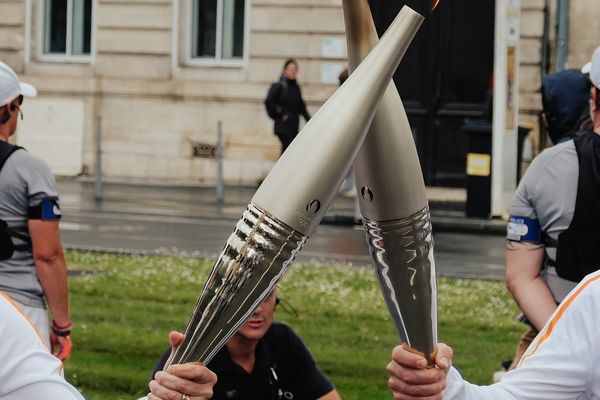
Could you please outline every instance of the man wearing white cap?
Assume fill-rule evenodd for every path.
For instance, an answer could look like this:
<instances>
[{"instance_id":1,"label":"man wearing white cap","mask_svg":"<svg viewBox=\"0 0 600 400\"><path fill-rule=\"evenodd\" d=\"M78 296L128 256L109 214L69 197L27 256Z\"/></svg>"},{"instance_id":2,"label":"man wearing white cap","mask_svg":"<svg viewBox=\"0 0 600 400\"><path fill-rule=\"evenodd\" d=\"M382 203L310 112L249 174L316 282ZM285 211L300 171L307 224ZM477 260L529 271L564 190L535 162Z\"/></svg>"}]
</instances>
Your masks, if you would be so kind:
<instances>
[{"instance_id":1,"label":"man wearing white cap","mask_svg":"<svg viewBox=\"0 0 600 400\"><path fill-rule=\"evenodd\" d=\"M20 148L8 143L9 137L15 133L24 96L34 97L37 93L33 86L19 81L13 70L0 61L0 398L8 400L43 399L83 400L81 394L64 379L62 361L69 356L71 347L70 334L71 326L68 305L67 270L58 228L60 213L55 181L48 167L41 161ZM161 400L172 399L174 395L189 399L208 400L217 377L203 365L189 363L173 366L168 370L159 374L150 388L149 400ZM45 308L44 295L52 313L52 336L57 348L54 353L58 358L50 356L48 318ZM178 337L169 337L173 346L182 340Z\"/></svg>"},{"instance_id":2,"label":"man wearing white cap","mask_svg":"<svg viewBox=\"0 0 600 400\"><path fill-rule=\"evenodd\" d=\"M506 281L507 287L523 312L523 321L529 326L518 345L509 370L516 367L520 359L556 307L573 287L588 273L600 267L600 257L580 257L577 261L565 260L564 255L582 248L593 248L593 245L578 248L580 240L563 241L559 247L559 238L566 237L582 216L587 220L590 215L583 205L588 201L585 190L589 186L587 180L596 173L589 166L596 158L588 139L599 137L593 133L589 103L591 83L588 77L579 70L571 69L547 75L543 78L542 101L549 136L556 145L538 156L522 178L512 198L510 220L507 228L506 262ZM577 272L583 266L584 271Z\"/></svg>"},{"instance_id":3,"label":"man wearing white cap","mask_svg":"<svg viewBox=\"0 0 600 400\"><path fill-rule=\"evenodd\" d=\"M527 350L516 369L505 374L498 384L482 387L465 382L456 369L451 368L453 352L447 345L440 345L435 356L436 368L427 368L426 360L401 346L395 348L388 369L390 376L389 385L396 399L494 400L498 399L525 400L541 399L556 400L568 399L589 400L600 398L600 282L600 270L590 274L578 284L550 314L540 332ZM578 174L574 177L578 185L572 189L572 183L564 180L556 183L555 192L576 191L575 206L570 224L558 240L556 261L570 264L557 266L557 272L572 280L592 270L599 269L598 257L600 253L600 47L594 53L589 74L592 85L590 93L590 106L594 129L571 142L578 160Z\"/></svg>"},{"instance_id":4,"label":"man wearing white cap","mask_svg":"<svg viewBox=\"0 0 600 400\"><path fill-rule=\"evenodd\" d=\"M19 119L24 117L21 109L24 97L34 97L37 93L33 86L20 82L14 70L0 61L0 249L0 290L17 302L35 325L49 349L62 360L69 357L71 349L70 333L72 325L69 313L68 298L67 269L59 232L59 221L61 216L55 180L48 166L42 161L21 148L8 143L9 137L15 133ZM50 330L46 303L49 307L52 320L52 334Z\"/></svg>"}]
</instances>

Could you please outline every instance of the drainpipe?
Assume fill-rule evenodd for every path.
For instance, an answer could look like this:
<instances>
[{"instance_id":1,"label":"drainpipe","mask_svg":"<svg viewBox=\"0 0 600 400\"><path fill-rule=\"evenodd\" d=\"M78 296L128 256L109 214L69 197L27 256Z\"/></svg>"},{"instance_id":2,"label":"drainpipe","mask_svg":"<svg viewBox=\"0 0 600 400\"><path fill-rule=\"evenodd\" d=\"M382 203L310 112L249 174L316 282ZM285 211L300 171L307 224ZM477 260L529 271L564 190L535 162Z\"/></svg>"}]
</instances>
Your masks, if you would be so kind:
<instances>
[{"instance_id":1,"label":"drainpipe","mask_svg":"<svg viewBox=\"0 0 600 400\"><path fill-rule=\"evenodd\" d=\"M557 9L556 42L556 71L561 71L565 69L568 51L568 39L569 17L569 0L557 0Z\"/></svg>"},{"instance_id":2,"label":"drainpipe","mask_svg":"<svg viewBox=\"0 0 600 400\"><path fill-rule=\"evenodd\" d=\"M541 65L540 63L541 72L540 76L545 76L549 71L549 40L550 18L550 0L544 0L544 20L543 33L542 44Z\"/></svg>"},{"instance_id":3,"label":"drainpipe","mask_svg":"<svg viewBox=\"0 0 600 400\"><path fill-rule=\"evenodd\" d=\"M27 73L26 67L30 62L31 56L30 58L31 42L31 29L32 11L32 7L31 0L25 0L25 19L24 24L25 28L24 37L24 52L23 50L24 58L24 64L23 73Z\"/></svg>"}]
</instances>

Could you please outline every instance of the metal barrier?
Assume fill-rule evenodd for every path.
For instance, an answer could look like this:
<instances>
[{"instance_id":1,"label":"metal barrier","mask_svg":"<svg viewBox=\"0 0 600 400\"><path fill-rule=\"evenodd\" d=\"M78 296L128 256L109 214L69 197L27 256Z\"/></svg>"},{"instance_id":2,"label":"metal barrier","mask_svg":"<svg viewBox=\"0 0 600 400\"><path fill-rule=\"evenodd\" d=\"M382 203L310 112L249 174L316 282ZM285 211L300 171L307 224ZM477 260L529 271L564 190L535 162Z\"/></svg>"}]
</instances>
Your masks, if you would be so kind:
<instances>
[{"instance_id":1,"label":"metal barrier","mask_svg":"<svg viewBox=\"0 0 600 400\"><path fill-rule=\"evenodd\" d=\"M103 192L102 169L102 149L101 145L102 141L102 127L101 123L102 121L100 116L98 116L96 122L96 152L95 163L96 161L95 170L95 198L98 202L103 199Z\"/></svg>"},{"instance_id":2,"label":"metal barrier","mask_svg":"<svg viewBox=\"0 0 600 400\"><path fill-rule=\"evenodd\" d=\"M217 202L222 203L224 202L224 187L223 164L223 147L224 149L222 126L222 121L218 121L217 137L217 141L215 155L217 167L216 174L216 194Z\"/></svg>"}]
</instances>

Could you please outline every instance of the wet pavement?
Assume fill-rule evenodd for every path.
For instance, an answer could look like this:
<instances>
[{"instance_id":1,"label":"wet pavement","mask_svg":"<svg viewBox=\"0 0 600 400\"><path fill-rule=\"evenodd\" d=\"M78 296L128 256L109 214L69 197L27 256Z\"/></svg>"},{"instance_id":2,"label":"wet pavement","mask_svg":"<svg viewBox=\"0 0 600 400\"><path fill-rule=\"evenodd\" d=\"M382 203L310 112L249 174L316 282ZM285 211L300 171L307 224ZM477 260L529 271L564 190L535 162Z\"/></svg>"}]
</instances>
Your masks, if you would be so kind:
<instances>
[{"instance_id":1,"label":"wet pavement","mask_svg":"<svg viewBox=\"0 0 600 400\"><path fill-rule=\"evenodd\" d=\"M78 180L58 180L64 217L61 223L62 238L66 248L131 253L187 254L205 257L214 257L218 255L224 243L254 193L255 188L226 187L224 203L217 203L215 188L208 187L140 185L117 183L105 184L101 201L94 200L94 182ZM434 234L436 266L439 275L488 279L502 279L504 266L504 240L502 234L504 223L497 221L478 220L464 217L461 193L450 190L434 192L435 199L430 198ZM351 223L354 213L355 199L338 195L327 214L328 224L321 224L298 257L298 262L312 262L352 265L371 265L362 226Z\"/></svg>"}]
</instances>

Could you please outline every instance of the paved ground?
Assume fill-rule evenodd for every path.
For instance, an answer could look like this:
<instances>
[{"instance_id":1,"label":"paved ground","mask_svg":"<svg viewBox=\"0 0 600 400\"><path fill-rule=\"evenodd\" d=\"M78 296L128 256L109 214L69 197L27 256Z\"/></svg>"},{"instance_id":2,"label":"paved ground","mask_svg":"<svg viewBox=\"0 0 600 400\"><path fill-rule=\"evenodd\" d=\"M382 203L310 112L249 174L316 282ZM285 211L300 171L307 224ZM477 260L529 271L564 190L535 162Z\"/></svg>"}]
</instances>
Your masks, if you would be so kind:
<instances>
[{"instance_id":1,"label":"paved ground","mask_svg":"<svg viewBox=\"0 0 600 400\"><path fill-rule=\"evenodd\" d=\"M217 255L256 189L250 188L227 188L224 203L216 203L214 189L205 187L176 187L155 185L105 184L101 202L94 199L94 188L91 182L72 180L59 180L59 189L64 216L61 226L64 244L68 248L147 253L182 253L213 257ZM429 188L435 244L436 267L440 275L492 279L501 279L503 274L504 241L502 235L504 222L470 219L464 217L464 190ZM354 212L354 198L338 196L327 214L328 224L321 225L300 254L299 261L369 265L370 261L362 227L351 223Z\"/></svg>"}]
</instances>

